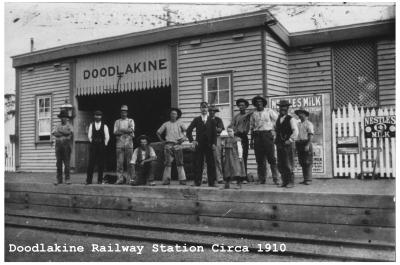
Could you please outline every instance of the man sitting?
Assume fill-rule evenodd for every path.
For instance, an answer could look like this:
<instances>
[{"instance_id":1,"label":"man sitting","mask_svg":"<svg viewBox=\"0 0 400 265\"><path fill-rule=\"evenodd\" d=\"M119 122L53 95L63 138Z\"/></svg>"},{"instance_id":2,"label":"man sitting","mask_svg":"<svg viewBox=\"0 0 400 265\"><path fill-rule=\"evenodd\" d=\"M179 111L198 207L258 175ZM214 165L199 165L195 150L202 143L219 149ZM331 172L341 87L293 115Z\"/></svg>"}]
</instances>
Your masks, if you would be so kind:
<instances>
[{"instance_id":1,"label":"man sitting","mask_svg":"<svg viewBox=\"0 0 400 265\"><path fill-rule=\"evenodd\" d=\"M155 186L154 177L154 170L155 166L154 164L157 158L156 154L153 148L149 145L150 141L146 135L141 135L138 139L140 146L135 149L133 153L132 158L130 162L131 166L130 179L130 185L146 185L148 180L150 186Z\"/></svg>"}]
</instances>

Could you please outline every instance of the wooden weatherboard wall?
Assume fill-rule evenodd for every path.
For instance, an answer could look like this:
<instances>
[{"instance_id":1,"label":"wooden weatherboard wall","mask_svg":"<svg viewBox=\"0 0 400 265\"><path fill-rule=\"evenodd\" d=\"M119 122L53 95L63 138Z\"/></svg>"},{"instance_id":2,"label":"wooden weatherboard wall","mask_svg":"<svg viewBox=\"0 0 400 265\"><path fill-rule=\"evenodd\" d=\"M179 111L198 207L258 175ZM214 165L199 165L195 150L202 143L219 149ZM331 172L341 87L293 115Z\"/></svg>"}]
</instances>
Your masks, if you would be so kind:
<instances>
[{"instance_id":1,"label":"wooden weatherboard wall","mask_svg":"<svg viewBox=\"0 0 400 265\"><path fill-rule=\"evenodd\" d=\"M290 94L333 92L333 82L332 77L333 73L332 50L332 44L319 45L321 46L297 48L290 49L288 56L289 62L289 88ZM377 72L379 87L379 106L391 106L395 105L395 40L392 38L385 38L376 40L377 54Z\"/></svg>"},{"instance_id":2,"label":"wooden weatherboard wall","mask_svg":"<svg viewBox=\"0 0 400 265\"><path fill-rule=\"evenodd\" d=\"M203 86L202 75L205 74L228 71L232 71L232 104L233 106L238 98L244 98L250 101L253 96L263 94L262 74L262 36L260 28L238 32L228 32L195 39L189 39L181 41L178 47L178 104L183 113L182 120L185 124L189 124L193 118L199 115L199 105L203 98ZM250 172L256 173L256 165L253 151L250 149L248 166ZM193 44L197 40L201 41L197 44ZM225 128L229 124L224 124Z\"/></svg>"},{"instance_id":3,"label":"wooden weatherboard wall","mask_svg":"<svg viewBox=\"0 0 400 265\"><path fill-rule=\"evenodd\" d=\"M266 96L276 96L287 95L289 91L289 83L288 60L288 54L286 48L275 38L272 35L269 31L266 31L266 48L266 86Z\"/></svg>"},{"instance_id":4,"label":"wooden weatherboard wall","mask_svg":"<svg viewBox=\"0 0 400 265\"><path fill-rule=\"evenodd\" d=\"M288 54L289 62L289 88L290 94L317 93L332 92L332 65L331 48L328 46L320 46L309 49L291 49Z\"/></svg>"},{"instance_id":5,"label":"wooden weatherboard wall","mask_svg":"<svg viewBox=\"0 0 400 265\"><path fill-rule=\"evenodd\" d=\"M381 106L395 106L395 80L396 76L395 71L395 42L394 37L390 39L382 39L377 42L377 58L379 90L379 102Z\"/></svg>"},{"instance_id":6,"label":"wooden weatherboard wall","mask_svg":"<svg viewBox=\"0 0 400 265\"><path fill-rule=\"evenodd\" d=\"M19 81L19 112L19 155L19 170L23 171L42 172L46 172L55 171L56 167L55 150L53 142L38 142L36 139L36 98L38 95L51 94L51 125L52 129L59 121L57 117L61 106L66 99L70 100L70 65L67 63L63 63L56 67L52 64L42 65L21 69L20 77Z\"/></svg>"}]
</instances>

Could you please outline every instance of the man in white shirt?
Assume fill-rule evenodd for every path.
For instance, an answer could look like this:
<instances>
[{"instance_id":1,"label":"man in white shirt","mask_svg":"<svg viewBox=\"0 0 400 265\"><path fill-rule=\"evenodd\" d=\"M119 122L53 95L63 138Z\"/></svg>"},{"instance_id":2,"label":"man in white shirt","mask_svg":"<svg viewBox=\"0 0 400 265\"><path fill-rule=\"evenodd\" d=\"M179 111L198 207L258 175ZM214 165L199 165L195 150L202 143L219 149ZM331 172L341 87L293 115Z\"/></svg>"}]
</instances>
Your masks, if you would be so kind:
<instances>
[{"instance_id":1,"label":"man in white shirt","mask_svg":"<svg viewBox=\"0 0 400 265\"><path fill-rule=\"evenodd\" d=\"M252 99L252 104L257 108L250 117L250 122L251 138L250 147L254 149L256 158L259 183L264 185L266 182L266 159L270 165L274 184L279 185L278 180L277 161L275 155L274 136L275 138L275 123L279 115L273 110L269 108L266 108L267 103L266 99L260 96L257 96Z\"/></svg>"},{"instance_id":2,"label":"man in white shirt","mask_svg":"<svg viewBox=\"0 0 400 265\"><path fill-rule=\"evenodd\" d=\"M134 120L129 118L128 117L128 106L122 104L121 109L121 118L115 121L114 128L114 134L116 137L116 144L117 166L117 175L118 177L117 184L121 184L125 183L126 179L124 175L124 165L128 168L128 164L132 156L133 150L133 141L135 126Z\"/></svg>"},{"instance_id":3,"label":"man in white shirt","mask_svg":"<svg viewBox=\"0 0 400 265\"><path fill-rule=\"evenodd\" d=\"M292 104L287 100L281 100L277 104L279 107L279 117L276 123L276 137L275 142L277 147L278 167L282 179L282 183L281 187L285 187L290 188L294 187L294 175L293 171L294 167L294 146L298 136L298 129L296 120L288 114L289 107Z\"/></svg>"},{"instance_id":4,"label":"man in white shirt","mask_svg":"<svg viewBox=\"0 0 400 265\"><path fill-rule=\"evenodd\" d=\"M164 164L165 166L163 176L163 185L170 185L172 164L174 158L176 163L179 181L179 185L186 185L186 176L184 168L183 153L181 144L186 140L185 131L186 133L186 126L179 120L182 114L181 110L177 108L172 108L170 111L170 120L162 124L156 133L160 141L165 143L164 148ZM165 134L165 138L161 137L164 132Z\"/></svg>"},{"instance_id":5,"label":"man in white shirt","mask_svg":"<svg viewBox=\"0 0 400 265\"><path fill-rule=\"evenodd\" d=\"M88 164L87 173L86 185L92 184L93 172L96 163L98 167L98 177L97 184L104 184L103 180L104 162L106 147L109 141L109 131L107 126L102 121L102 112L98 110L94 112L94 121L89 126L88 134L88 138L90 143L89 156L89 160Z\"/></svg>"},{"instance_id":6,"label":"man in white shirt","mask_svg":"<svg viewBox=\"0 0 400 265\"><path fill-rule=\"evenodd\" d=\"M154 178L154 174L155 164L157 157L155 152L153 148L149 145L150 141L146 135L142 135L138 138L139 146L134 151L132 157L130 161L131 166L130 181L130 185L145 185L148 181L150 186L155 186Z\"/></svg>"}]
</instances>

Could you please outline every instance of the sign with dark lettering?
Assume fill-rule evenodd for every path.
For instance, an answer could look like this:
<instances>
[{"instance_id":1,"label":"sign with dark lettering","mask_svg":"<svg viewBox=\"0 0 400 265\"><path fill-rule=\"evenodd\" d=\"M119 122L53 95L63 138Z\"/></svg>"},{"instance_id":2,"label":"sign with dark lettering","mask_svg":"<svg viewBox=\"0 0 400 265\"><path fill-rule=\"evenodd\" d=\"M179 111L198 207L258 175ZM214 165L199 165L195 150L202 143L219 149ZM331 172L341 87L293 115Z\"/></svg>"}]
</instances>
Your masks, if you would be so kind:
<instances>
[{"instance_id":1,"label":"sign with dark lettering","mask_svg":"<svg viewBox=\"0 0 400 265\"><path fill-rule=\"evenodd\" d=\"M395 126L396 120L394 115L391 115L387 116L377 116L365 117L364 120L364 127L365 137L368 138L390 138L395 137Z\"/></svg>"},{"instance_id":2,"label":"sign with dark lettering","mask_svg":"<svg viewBox=\"0 0 400 265\"><path fill-rule=\"evenodd\" d=\"M303 108L307 110L310 114L309 119L313 124L315 133L312 141L314 154L313 155L313 174L323 178L331 175L325 173L330 172L332 165L331 142L330 103L330 94L304 94L300 95L269 97L269 106L277 111L279 109L277 105L281 99L286 99L292 104L289 109L289 115L293 116L298 121L298 117L294 112L296 109ZM301 167L298 162L298 158L296 154L295 159L295 167L294 172L298 174L302 172Z\"/></svg>"},{"instance_id":3,"label":"sign with dark lettering","mask_svg":"<svg viewBox=\"0 0 400 265\"><path fill-rule=\"evenodd\" d=\"M98 55L89 56L78 59L76 66L76 89L77 95L96 94L130 91L155 87L170 86L170 50L168 45L154 45L153 46L134 48L127 50L106 53Z\"/></svg>"},{"instance_id":4,"label":"sign with dark lettering","mask_svg":"<svg viewBox=\"0 0 400 265\"><path fill-rule=\"evenodd\" d=\"M337 147L337 153L340 154L358 154L360 151L359 144L359 140L357 136L348 136L344 137L337 137L337 141L336 139L337 144L336 149Z\"/></svg>"}]
</instances>

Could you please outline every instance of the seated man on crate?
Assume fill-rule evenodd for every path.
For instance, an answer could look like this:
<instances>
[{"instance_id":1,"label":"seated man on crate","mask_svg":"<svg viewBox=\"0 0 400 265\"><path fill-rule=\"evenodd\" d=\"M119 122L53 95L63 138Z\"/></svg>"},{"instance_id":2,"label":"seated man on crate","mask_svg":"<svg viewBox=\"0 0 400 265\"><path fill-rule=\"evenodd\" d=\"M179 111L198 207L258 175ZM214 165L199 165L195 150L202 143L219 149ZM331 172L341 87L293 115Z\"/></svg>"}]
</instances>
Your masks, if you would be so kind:
<instances>
[{"instance_id":1,"label":"seated man on crate","mask_svg":"<svg viewBox=\"0 0 400 265\"><path fill-rule=\"evenodd\" d=\"M148 181L150 186L155 186L154 177L155 162L158 159L154 150L150 145L149 139L146 135L142 135L138 138L139 146L134 151L130 163L130 168L129 172L130 178L130 185L146 185Z\"/></svg>"}]
</instances>

